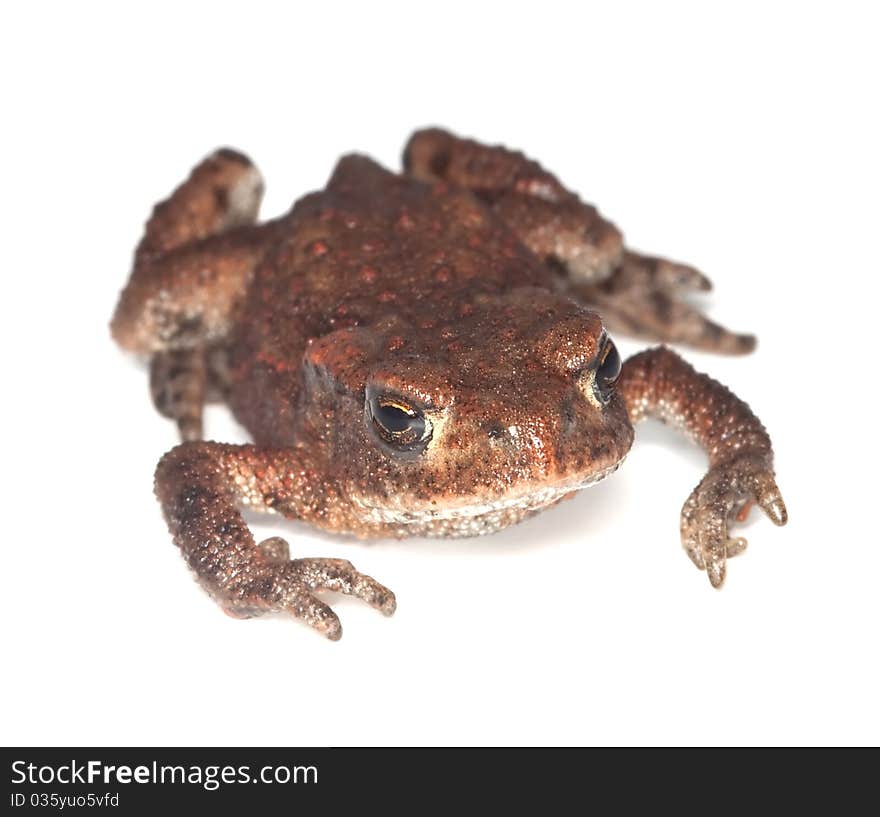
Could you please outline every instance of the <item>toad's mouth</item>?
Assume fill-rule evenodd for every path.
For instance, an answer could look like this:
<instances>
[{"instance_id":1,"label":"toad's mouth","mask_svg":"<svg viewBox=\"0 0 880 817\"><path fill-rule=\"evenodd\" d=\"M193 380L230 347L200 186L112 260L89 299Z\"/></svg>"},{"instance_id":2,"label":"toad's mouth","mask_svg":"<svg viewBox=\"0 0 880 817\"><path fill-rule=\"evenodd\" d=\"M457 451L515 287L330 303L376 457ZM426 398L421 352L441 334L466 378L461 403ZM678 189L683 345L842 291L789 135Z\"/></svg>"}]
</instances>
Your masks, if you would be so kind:
<instances>
[{"instance_id":1,"label":"toad's mouth","mask_svg":"<svg viewBox=\"0 0 880 817\"><path fill-rule=\"evenodd\" d=\"M453 535L458 527L462 535L470 535L499 529L550 506L566 497L603 480L618 469L625 457L621 457L618 461L585 477L566 480L514 495L480 501L417 509L373 504L359 497L354 501L374 523L396 526L411 526L424 529L427 534L436 528L445 535Z\"/></svg>"}]
</instances>

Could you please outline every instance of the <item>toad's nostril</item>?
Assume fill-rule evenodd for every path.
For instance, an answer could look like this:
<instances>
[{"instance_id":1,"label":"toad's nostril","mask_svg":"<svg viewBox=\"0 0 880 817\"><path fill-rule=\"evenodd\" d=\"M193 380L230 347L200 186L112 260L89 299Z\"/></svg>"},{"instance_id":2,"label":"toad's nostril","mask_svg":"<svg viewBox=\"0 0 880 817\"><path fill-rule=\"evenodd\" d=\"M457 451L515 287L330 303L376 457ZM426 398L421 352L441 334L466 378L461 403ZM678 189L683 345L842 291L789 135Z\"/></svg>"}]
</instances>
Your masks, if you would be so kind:
<instances>
[{"instance_id":1,"label":"toad's nostril","mask_svg":"<svg viewBox=\"0 0 880 817\"><path fill-rule=\"evenodd\" d=\"M489 438L495 440L502 439L505 435L505 431L501 424L497 422L486 423L484 427Z\"/></svg>"},{"instance_id":2,"label":"toad's nostril","mask_svg":"<svg viewBox=\"0 0 880 817\"><path fill-rule=\"evenodd\" d=\"M572 399L567 397L563 402L560 408L561 427L560 429L563 436L570 434L575 429L577 422L577 418Z\"/></svg>"}]
</instances>

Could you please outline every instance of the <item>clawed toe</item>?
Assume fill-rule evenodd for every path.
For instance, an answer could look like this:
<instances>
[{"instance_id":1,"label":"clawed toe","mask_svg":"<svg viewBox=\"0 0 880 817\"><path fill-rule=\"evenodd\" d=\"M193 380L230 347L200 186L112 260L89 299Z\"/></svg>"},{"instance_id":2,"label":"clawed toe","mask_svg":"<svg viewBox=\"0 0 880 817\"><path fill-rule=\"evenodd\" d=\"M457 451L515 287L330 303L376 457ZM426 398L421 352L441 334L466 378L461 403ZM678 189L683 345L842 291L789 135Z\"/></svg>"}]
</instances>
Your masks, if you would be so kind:
<instances>
[{"instance_id":1,"label":"clawed toe","mask_svg":"<svg viewBox=\"0 0 880 817\"><path fill-rule=\"evenodd\" d=\"M331 608L316 595L326 590L358 597L388 617L396 610L395 596L390 590L372 578L357 571L351 563L342 559L310 558L290 560L288 542L278 537L273 537L260 543L258 548L266 562L255 570L252 577L232 604L223 605L234 616L245 617L271 611L285 612L305 622L331 640L339 640L343 632L338 616Z\"/></svg>"},{"instance_id":2,"label":"clawed toe","mask_svg":"<svg viewBox=\"0 0 880 817\"><path fill-rule=\"evenodd\" d=\"M783 525L788 520L784 502L771 470L753 459L741 458L714 467L690 496L682 509L681 526L682 545L698 569L705 570L713 587L720 588L725 581L727 560L743 553L748 546L743 537L730 537L728 527L736 521L743 522L753 504L757 504L776 525Z\"/></svg>"},{"instance_id":3,"label":"clawed toe","mask_svg":"<svg viewBox=\"0 0 880 817\"><path fill-rule=\"evenodd\" d=\"M359 598L389 617L396 610L396 599L392 592L371 577L357 571L351 563L342 559L307 558L290 561L286 566L292 590L290 601L284 605L287 610L308 623L331 640L338 640L342 634L342 628L338 618L328 605L317 599L314 593L325 591L339 592Z\"/></svg>"},{"instance_id":4,"label":"clawed toe","mask_svg":"<svg viewBox=\"0 0 880 817\"><path fill-rule=\"evenodd\" d=\"M296 560L292 563L297 566L303 583L311 589L319 591L323 590L339 592L359 598L386 615L392 615L396 608L396 601L393 593L374 579L357 571L351 563L346 560L313 558Z\"/></svg>"},{"instance_id":5,"label":"clawed toe","mask_svg":"<svg viewBox=\"0 0 880 817\"><path fill-rule=\"evenodd\" d=\"M339 618L329 606L307 591L300 588L292 588L281 602L281 609L304 621L331 641L338 641L342 635L342 628Z\"/></svg>"},{"instance_id":6,"label":"clawed toe","mask_svg":"<svg viewBox=\"0 0 880 817\"><path fill-rule=\"evenodd\" d=\"M747 549L747 541L741 537L734 537L717 546L707 547L704 552L697 549L687 549L687 554L698 569L705 570L712 586L719 589L726 579L726 561L741 554Z\"/></svg>"},{"instance_id":7,"label":"clawed toe","mask_svg":"<svg viewBox=\"0 0 880 817\"><path fill-rule=\"evenodd\" d=\"M716 589L722 586L726 577L726 551L723 545L717 547L707 548L705 555L705 568L711 585Z\"/></svg>"},{"instance_id":8,"label":"clawed toe","mask_svg":"<svg viewBox=\"0 0 880 817\"><path fill-rule=\"evenodd\" d=\"M709 292L712 288L712 284L709 278L693 266L658 258L656 259L646 259L654 263L653 279L656 286L672 290Z\"/></svg>"},{"instance_id":9,"label":"clawed toe","mask_svg":"<svg viewBox=\"0 0 880 817\"><path fill-rule=\"evenodd\" d=\"M773 479L769 479L769 484L757 495L757 502L759 506L771 521L778 526L782 526L786 524L788 519L787 509L778 487Z\"/></svg>"}]
</instances>

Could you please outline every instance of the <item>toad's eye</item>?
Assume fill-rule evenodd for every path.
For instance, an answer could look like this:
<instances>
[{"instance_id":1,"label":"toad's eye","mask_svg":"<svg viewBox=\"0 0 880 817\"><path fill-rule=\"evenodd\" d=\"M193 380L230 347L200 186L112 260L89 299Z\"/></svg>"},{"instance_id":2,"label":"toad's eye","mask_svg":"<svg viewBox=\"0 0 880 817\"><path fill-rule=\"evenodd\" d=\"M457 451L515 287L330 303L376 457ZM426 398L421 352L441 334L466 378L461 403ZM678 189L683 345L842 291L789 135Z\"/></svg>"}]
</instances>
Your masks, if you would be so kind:
<instances>
[{"instance_id":1,"label":"toad's eye","mask_svg":"<svg viewBox=\"0 0 880 817\"><path fill-rule=\"evenodd\" d=\"M620 355L614 343L607 339L601 349L593 383L595 395L602 404L607 404L611 398L614 387L620 375L622 365Z\"/></svg>"},{"instance_id":2,"label":"toad's eye","mask_svg":"<svg viewBox=\"0 0 880 817\"><path fill-rule=\"evenodd\" d=\"M431 439L432 427L422 411L399 397L379 394L368 394L366 407L368 417L375 431L384 442L398 450L406 452L417 452L422 450Z\"/></svg>"},{"instance_id":3,"label":"toad's eye","mask_svg":"<svg viewBox=\"0 0 880 817\"><path fill-rule=\"evenodd\" d=\"M577 376L577 388L585 398L597 408L601 409L609 403L613 395L615 385L621 373L621 358L614 343L608 339L603 337L599 344L599 353L589 366L582 370Z\"/></svg>"}]
</instances>

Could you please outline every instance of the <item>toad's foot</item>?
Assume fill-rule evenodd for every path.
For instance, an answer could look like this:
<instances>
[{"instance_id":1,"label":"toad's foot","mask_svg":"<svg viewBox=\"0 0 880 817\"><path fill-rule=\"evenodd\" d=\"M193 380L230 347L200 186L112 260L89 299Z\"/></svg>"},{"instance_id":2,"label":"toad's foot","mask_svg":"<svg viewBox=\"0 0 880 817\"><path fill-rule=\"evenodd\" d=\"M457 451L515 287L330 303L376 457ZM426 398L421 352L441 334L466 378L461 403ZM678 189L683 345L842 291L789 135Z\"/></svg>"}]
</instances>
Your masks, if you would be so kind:
<instances>
[{"instance_id":1,"label":"toad's foot","mask_svg":"<svg viewBox=\"0 0 880 817\"><path fill-rule=\"evenodd\" d=\"M341 639L342 627L338 617L330 607L316 597L315 593L330 591L356 596L387 616L393 615L396 607L395 594L372 578L357 571L349 561L341 559L311 558L290 560L288 546L285 540L274 536L257 545L267 563L255 570L252 578L241 585L236 598L223 600L224 610L235 617L249 617L272 611L286 612L302 620L333 641Z\"/></svg>"},{"instance_id":2,"label":"toad's foot","mask_svg":"<svg viewBox=\"0 0 880 817\"><path fill-rule=\"evenodd\" d=\"M332 640L341 638L341 626L335 613L314 594L330 590L358 597L388 616L396 610L394 594L375 580L358 572L347 560L318 558L290 560L288 544L276 536L257 545L238 508L243 505L254 511L276 510L291 518L325 522L336 509L337 488L332 480L315 481L316 464L307 453L297 449L263 449L250 445L227 445L211 442L188 442L175 447L162 458L156 470L156 491L174 539L201 584L229 615L246 618L278 610L297 616Z\"/></svg>"},{"instance_id":3,"label":"toad's foot","mask_svg":"<svg viewBox=\"0 0 880 817\"><path fill-rule=\"evenodd\" d=\"M787 521L787 511L774 478L772 445L766 430L747 404L718 382L698 372L671 350L661 347L639 353L625 362L617 390L626 402L631 421L635 423L647 417L653 417L680 429L703 447L709 458L709 470L684 505L681 514L681 537L684 548L698 568L706 570L713 587L721 587L725 577L727 559L740 553L747 547L744 539L730 537L727 527L736 520L743 521L751 505L757 503L775 524L782 525Z\"/></svg>"},{"instance_id":4,"label":"toad's foot","mask_svg":"<svg viewBox=\"0 0 880 817\"><path fill-rule=\"evenodd\" d=\"M598 308L609 330L666 342L684 344L711 352L734 354L743 354L754 350L757 341L753 335L735 333L710 320L685 299L692 293L711 290L711 284L708 278L693 267L658 258L627 251L620 267L607 279L596 284L575 286L574 295Z\"/></svg>"},{"instance_id":5,"label":"toad's foot","mask_svg":"<svg viewBox=\"0 0 880 817\"><path fill-rule=\"evenodd\" d=\"M745 455L714 465L684 504L681 515L681 544L698 569L706 570L711 584L717 588L723 584L726 573L726 559L742 552L746 547L746 540L739 537L731 538L727 527L735 520L742 521L752 503L756 503L776 525L784 525L787 520L787 511L772 470L761 457Z\"/></svg>"}]
</instances>

